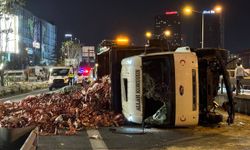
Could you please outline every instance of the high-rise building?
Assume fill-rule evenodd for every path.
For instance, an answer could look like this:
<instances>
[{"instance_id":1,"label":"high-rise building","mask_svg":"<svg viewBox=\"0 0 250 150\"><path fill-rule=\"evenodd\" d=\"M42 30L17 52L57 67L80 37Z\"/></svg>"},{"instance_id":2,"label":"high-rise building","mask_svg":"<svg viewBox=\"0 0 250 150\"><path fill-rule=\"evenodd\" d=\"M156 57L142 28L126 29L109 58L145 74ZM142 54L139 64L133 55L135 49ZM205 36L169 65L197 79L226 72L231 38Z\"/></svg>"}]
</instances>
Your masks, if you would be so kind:
<instances>
[{"instance_id":1,"label":"high-rise building","mask_svg":"<svg viewBox=\"0 0 250 150\"><path fill-rule=\"evenodd\" d=\"M180 16L177 11L172 11L174 12L167 12L163 15L159 15L155 17L154 36L154 38L162 40L167 42L167 47L168 45L169 49L174 49L177 47L181 46L181 21ZM170 34L166 36L164 33L166 31L170 32L168 33Z\"/></svg>"},{"instance_id":2,"label":"high-rise building","mask_svg":"<svg viewBox=\"0 0 250 150\"><path fill-rule=\"evenodd\" d=\"M204 17L205 17L204 24L204 47L221 48L225 47L224 46L223 41L223 25L221 19L221 15L219 14L205 14Z\"/></svg>"},{"instance_id":3,"label":"high-rise building","mask_svg":"<svg viewBox=\"0 0 250 150\"><path fill-rule=\"evenodd\" d=\"M0 18L0 46L1 62L4 61L7 65L7 69L23 69L28 66L37 65L50 65L56 63L56 57L55 53L56 47L56 26L46 21L35 16L30 12L22 7L16 6L14 14L10 15L2 15Z\"/></svg>"},{"instance_id":4,"label":"high-rise building","mask_svg":"<svg viewBox=\"0 0 250 150\"><path fill-rule=\"evenodd\" d=\"M211 13L211 11L204 11L204 47L217 48L224 48L224 31L223 27L224 27L223 23L223 19L221 14ZM201 47L201 16L199 15L197 16L195 16L194 29L194 39L193 37L194 44L193 46L194 48Z\"/></svg>"}]
</instances>

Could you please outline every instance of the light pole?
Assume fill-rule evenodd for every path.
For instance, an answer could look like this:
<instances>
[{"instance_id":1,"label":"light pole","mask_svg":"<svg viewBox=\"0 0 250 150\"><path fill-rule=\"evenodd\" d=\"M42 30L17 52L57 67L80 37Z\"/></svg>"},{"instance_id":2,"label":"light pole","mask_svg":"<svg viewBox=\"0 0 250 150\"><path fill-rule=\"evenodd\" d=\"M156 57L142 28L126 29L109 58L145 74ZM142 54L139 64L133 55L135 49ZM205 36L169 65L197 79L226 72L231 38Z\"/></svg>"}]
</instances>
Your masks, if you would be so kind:
<instances>
[{"instance_id":1,"label":"light pole","mask_svg":"<svg viewBox=\"0 0 250 150\"><path fill-rule=\"evenodd\" d=\"M185 15L190 15L194 12L195 13L201 14L201 18L202 16L201 21L201 48L204 48L204 14L210 14L221 13L222 11L222 7L218 5L212 10L208 11L201 11L203 12L195 10L191 7L190 6L186 6L183 10L183 11Z\"/></svg>"},{"instance_id":2,"label":"light pole","mask_svg":"<svg viewBox=\"0 0 250 150\"><path fill-rule=\"evenodd\" d=\"M171 35L171 31L167 29L167 30L164 31L164 34L166 38L168 51L170 50L169 47L169 43L168 39Z\"/></svg>"},{"instance_id":3,"label":"light pole","mask_svg":"<svg viewBox=\"0 0 250 150\"><path fill-rule=\"evenodd\" d=\"M146 41L144 52L146 55L147 46L149 45L149 41L152 36L152 33L148 31L145 33Z\"/></svg>"}]
</instances>

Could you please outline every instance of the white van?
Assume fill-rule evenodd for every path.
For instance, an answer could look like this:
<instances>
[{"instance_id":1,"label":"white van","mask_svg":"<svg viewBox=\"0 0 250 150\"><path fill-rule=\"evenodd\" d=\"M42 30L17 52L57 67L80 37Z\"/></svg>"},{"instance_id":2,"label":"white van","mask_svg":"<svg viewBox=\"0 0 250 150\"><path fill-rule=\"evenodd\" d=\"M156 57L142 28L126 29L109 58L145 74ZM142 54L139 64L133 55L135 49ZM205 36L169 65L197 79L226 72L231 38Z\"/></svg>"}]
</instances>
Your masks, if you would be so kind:
<instances>
[{"instance_id":1,"label":"white van","mask_svg":"<svg viewBox=\"0 0 250 150\"><path fill-rule=\"evenodd\" d=\"M7 70L9 71L5 71L4 74L4 79L9 82L22 82L27 80L27 75L24 70Z\"/></svg>"},{"instance_id":2,"label":"white van","mask_svg":"<svg viewBox=\"0 0 250 150\"><path fill-rule=\"evenodd\" d=\"M54 88L60 88L69 84L69 80L68 76L70 69L70 67L52 67L51 69L50 67L49 83L49 90L52 90Z\"/></svg>"},{"instance_id":3,"label":"white van","mask_svg":"<svg viewBox=\"0 0 250 150\"><path fill-rule=\"evenodd\" d=\"M27 68L27 72L29 77L29 81L33 81L44 80L45 78L45 74L44 70L45 70L43 67L39 66L30 66Z\"/></svg>"}]
</instances>

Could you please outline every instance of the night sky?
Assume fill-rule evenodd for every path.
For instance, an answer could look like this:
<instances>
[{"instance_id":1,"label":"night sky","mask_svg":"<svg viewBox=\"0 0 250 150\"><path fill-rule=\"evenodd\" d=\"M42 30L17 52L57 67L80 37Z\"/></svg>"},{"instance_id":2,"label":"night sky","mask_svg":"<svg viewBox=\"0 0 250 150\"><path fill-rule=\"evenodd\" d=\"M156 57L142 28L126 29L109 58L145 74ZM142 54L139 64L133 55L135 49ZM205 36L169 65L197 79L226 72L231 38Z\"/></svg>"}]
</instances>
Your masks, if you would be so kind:
<instances>
[{"instance_id":1,"label":"night sky","mask_svg":"<svg viewBox=\"0 0 250 150\"><path fill-rule=\"evenodd\" d=\"M212 0L185 0L185 2L178 0L28 0L28 1L25 7L35 15L56 25L58 30L58 40L61 41L65 33L71 33L87 45L96 45L104 39L114 39L116 35L122 33L128 35L136 45L143 45L145 39L144 35L146 30L153 31L154 21L154 16L157 15L162 14L166 11L181 9L186 3L192 5L197 10L202 10L212 8L216 4L222 4L225 21L225 48L234 51L238 51L246 49L250 49L250 8L249 10L250 1L246 0L222 0L218 1Z\"/></svg>"}]
</instances>

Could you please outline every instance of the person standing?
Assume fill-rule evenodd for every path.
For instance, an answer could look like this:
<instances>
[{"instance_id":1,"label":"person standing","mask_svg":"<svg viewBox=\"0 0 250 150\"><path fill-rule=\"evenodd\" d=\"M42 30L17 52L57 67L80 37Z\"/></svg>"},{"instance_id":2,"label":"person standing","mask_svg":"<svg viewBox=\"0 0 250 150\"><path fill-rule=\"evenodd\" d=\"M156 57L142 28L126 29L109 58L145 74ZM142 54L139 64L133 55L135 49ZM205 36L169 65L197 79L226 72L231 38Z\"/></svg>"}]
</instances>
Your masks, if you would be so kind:
<instances>
[{"instance_id":1,"label":"person standing","mask_svg":"<svg viewBox=\"0 0 250 150\"><path fill-rule=\"evenodd\" d=\"M69 85L73 86L74 84L74 69L72 65L70 65L70 68L68 76L69 80Z\"/></svg>"},{"instance_id":2,"label":"person standing","mask_svg":"<svg viewBox=\"0 0 250 150\"><path fill-rule=\"evenodd\" d=\"M236 68L235 67L235 72L236 86L236 95L238 95L241 91L241 81L244 77L245 71L243 67L240 62L238 62Z\"/></svg>"}]
</instances>

